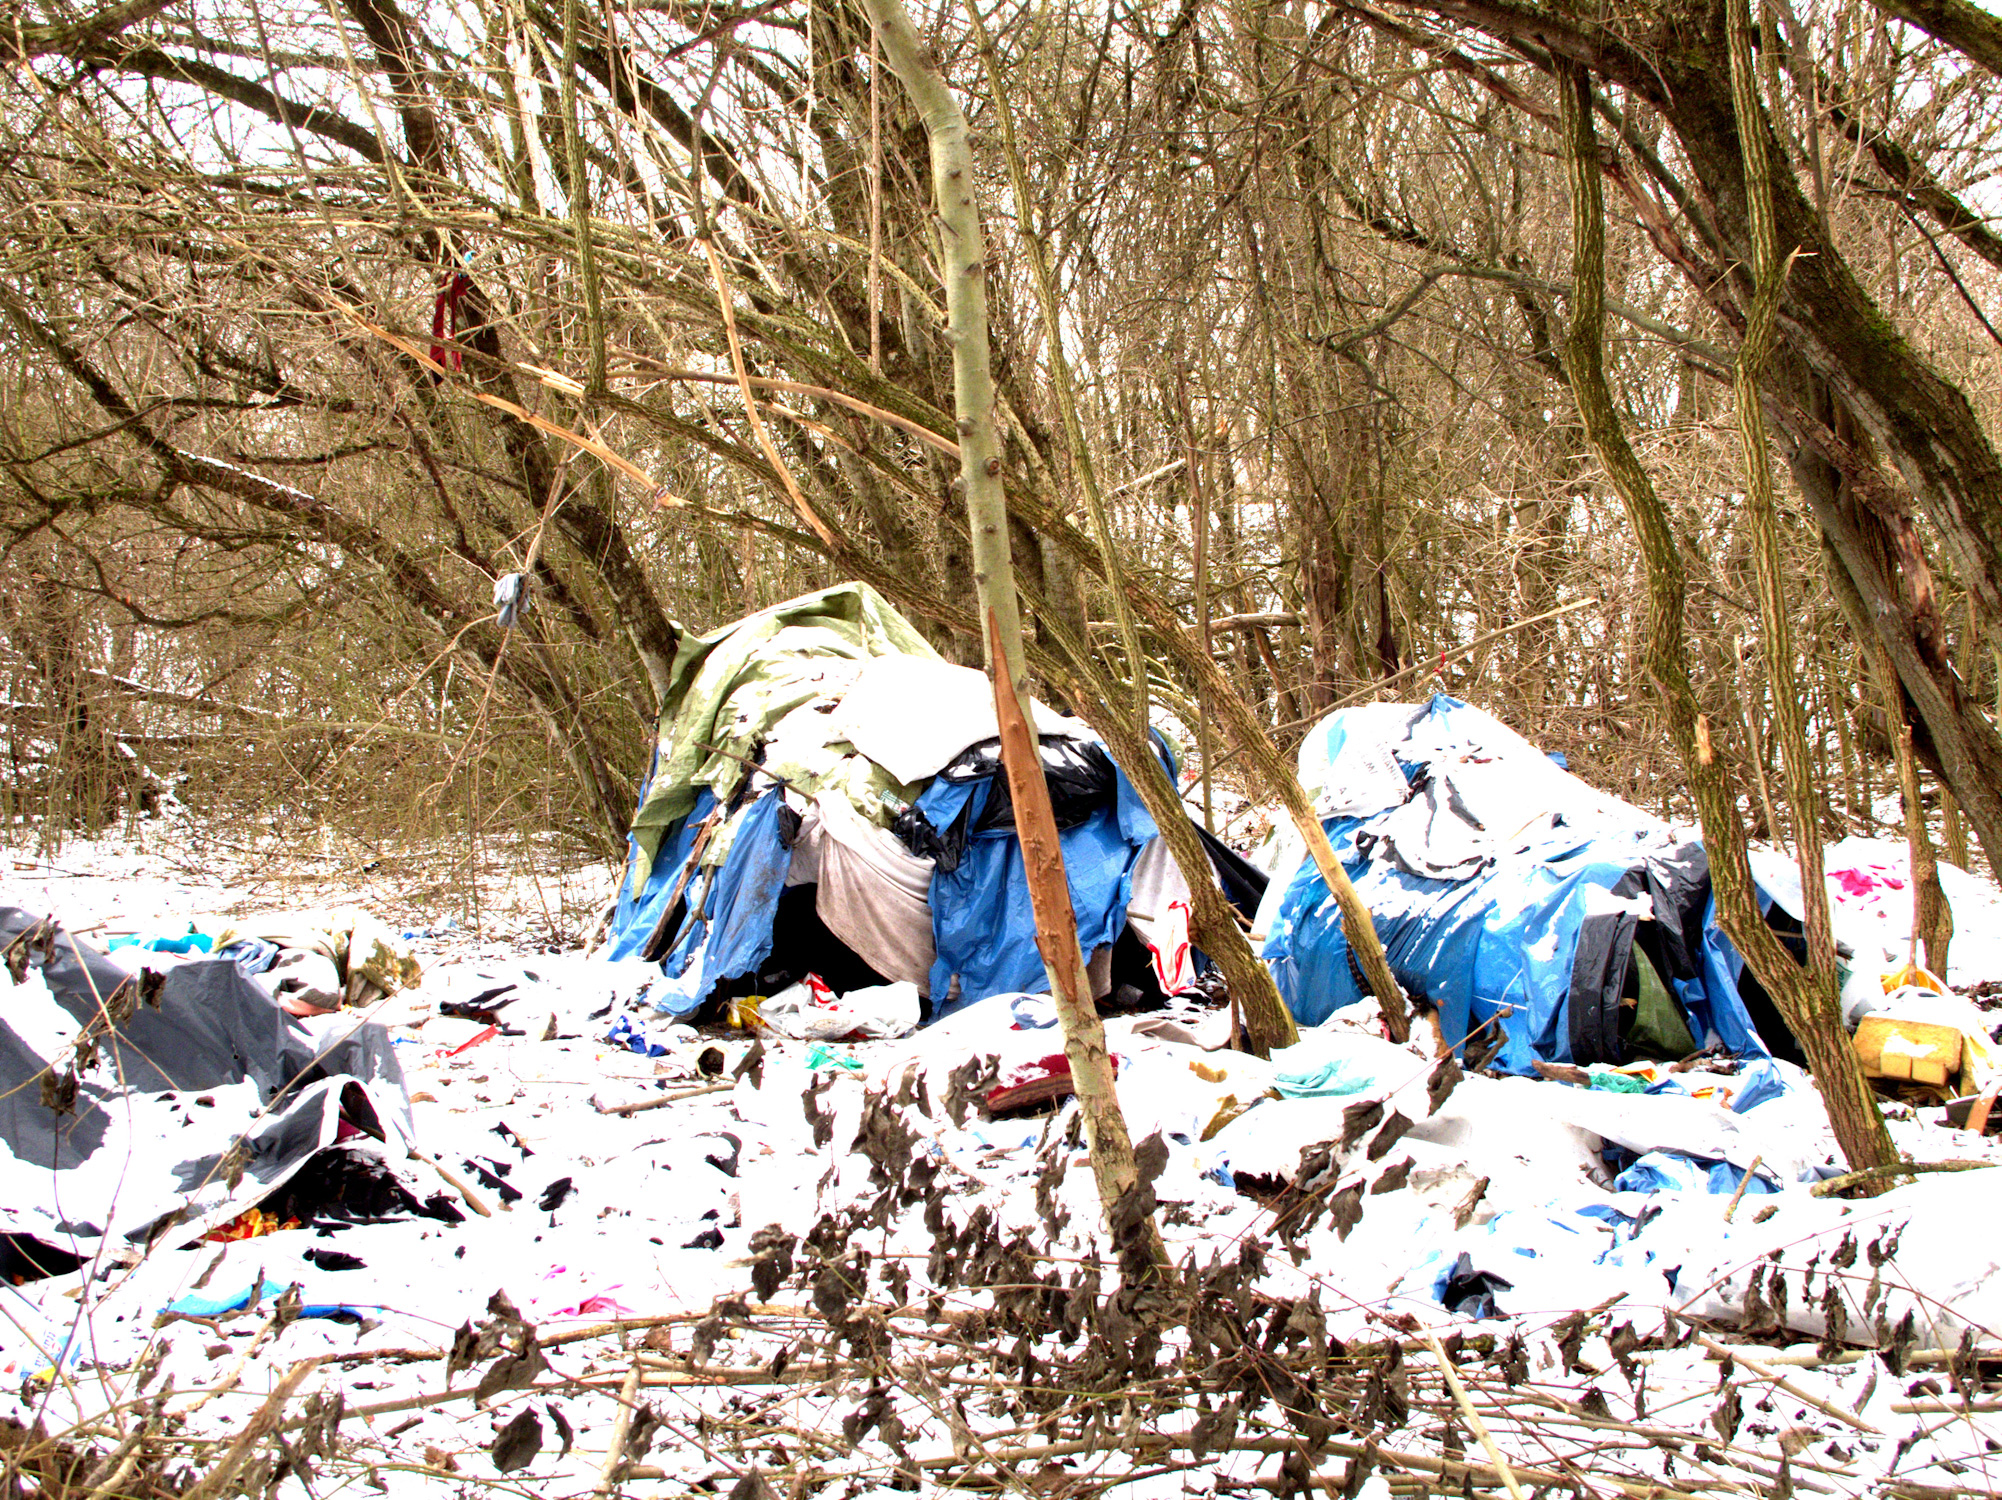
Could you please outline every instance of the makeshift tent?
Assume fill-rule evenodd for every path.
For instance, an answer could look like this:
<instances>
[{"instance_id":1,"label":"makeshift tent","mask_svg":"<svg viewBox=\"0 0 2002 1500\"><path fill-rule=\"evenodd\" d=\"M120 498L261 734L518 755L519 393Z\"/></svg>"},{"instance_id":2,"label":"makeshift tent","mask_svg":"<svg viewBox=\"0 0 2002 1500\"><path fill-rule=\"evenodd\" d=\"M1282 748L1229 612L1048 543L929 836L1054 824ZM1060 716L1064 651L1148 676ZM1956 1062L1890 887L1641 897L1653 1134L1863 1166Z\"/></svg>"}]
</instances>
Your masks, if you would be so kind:
<instances>
[{"instance_id":1,"label":"makeshift tent","mask_svg":"<svg viewBox=\"0 0 2002 1500\"><path fill-rule=\"evenodd\" d=\"M1311 730L1298 755L1301 780L1375 924L1398 982L1437 1009L1448 1040L1503 1038L1495 1065L1519 1074L1536 1061L1619 1064L1631 1055L1679 1055L1709 1044L1760 1057L1770 1050L1737 987L1742 962L1715 924L1705 852L1649 814L1594 790L1490 715L1441 694L1425 705L1382 704L1337 711ZM1254 924L1282 994L1300 1022L1315 1025L1367 993L1342 933L1339 911L1316 869L1296 846L1285 854Z\"/></svg>"},{"instance_id":2,"label":"makeshift tent","mask_svg":"<svg viewBox=\"0 0 2002 1500\"><path fill-rule=\"evenodd\" d=\"M868 586L850 582L784 603L702 637L685 637L670 676L652 768L637 811L608 951L662 963L651 1001L666 1014L690 1015L717 994L752 994L816 972L836 991L901 980L917 986L934 1018L991 994L1045 989L1007 785L999 764L991 687L983 673L948 663ZM1082 943L1103 996L1121 980L1171 993L1193 982L1188 887L1134 790L1086 726L1036 703L1033 707ZM1232 865L1249 907L1261 892Z\"/></svg>"},{"instance_id":3,"label":"makeshift tent","mask_svg":"<svg viewBox=\"0 0 2002 1500\"><path fill-rule=\"evenodd\" d=\"M0 976L0 1238L18 1274L57 1270L91 1258L100 1244L182 1243L231 1220L278 1189L349 1126L382 1138L400 1159L414 1136L401 1071L383 1028L348 1010L308 1021L292 1017L227 958L175 964L160 974L134 973L53 925L16 908L0 908L0 943L8 971Z\"/></svg>"}]
</instances>

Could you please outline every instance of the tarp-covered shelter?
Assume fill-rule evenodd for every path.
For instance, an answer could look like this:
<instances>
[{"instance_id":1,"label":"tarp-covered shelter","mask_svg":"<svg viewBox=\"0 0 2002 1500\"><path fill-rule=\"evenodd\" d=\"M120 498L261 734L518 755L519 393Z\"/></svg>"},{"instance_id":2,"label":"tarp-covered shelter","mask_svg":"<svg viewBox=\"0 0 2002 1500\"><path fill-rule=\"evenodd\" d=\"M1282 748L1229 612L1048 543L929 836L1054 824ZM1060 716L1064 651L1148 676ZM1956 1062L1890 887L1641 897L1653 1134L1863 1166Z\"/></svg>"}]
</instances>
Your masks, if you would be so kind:
<instances>
[{"instance_id":1,"label":"tarp-covered shelter","mask_svg":"<svg viewBox=\"0 0 2002 1500\"><path fill-rule=\"evenodd\" d=\"M397 1160L414 1137L401 1070L382 1027L349 1010L307 1020L292 1016L227 958L176 964L158 974L134 973L69 934L16 908L0 907L0 944L8 972L0 975L0 1230L7 1263L27 1275L63 1268L99 1250L186 1241L229 1221L277 1190L315 1155L354 1128L384 1140Z\"/></svg>"},{"instance_id":2,"label":"tarp-covered shelter","mask_svg":"<svg viewBox=\"0 0 2002 1500\"><path fill-rule=\"evenodd\" d=\"M846 583L771 608L681 645L662 706L656 751L630 836L628 865L614 919L609 953L661 962L652 1002L667 1014L690 1015L718 994L752 994L815 972L837 991L902 980L917 986L934 1018L987 995L1046 988L1005 778L1000 769L991 688L985 674L947 662L885 601L865 584ZM1083 946L1102 994L1113 988L1115 969L1170 994L1195 978L1188 936L1189 890L1135 791L1088 729L1039 703L1033 707Z\"/></svg>"},{"instance_id":3,"label":"tarp-covered shelter","mask_svg":"<svg viewBox=\"0 0 2002 1500\"><path fill-rule=\"evenodd\" d=\"M1410 993L1437 1007L1448 1041L1504 1034L1496 1066L1526 1074L1534 1061L1618 1064L1635 1055L1679 1056L1713 1043L1751 1057L1792 1048L1773 1015L1763 1037L1739 990L1741 960L1715 924L1707 860L1700 843L1677 838L1661 820L1590 787L1491 715L1441 694L1423 705L1378 704L1338 711L1312 729L1299 751L1299 777L1374 922L1394 974ZM1339 911L1318 871L1297 847L1282 858L1255 926L1283 997L1302 1024L1317 1024L1367 993L1342 932Z\"/></svg>"}]
</instances>

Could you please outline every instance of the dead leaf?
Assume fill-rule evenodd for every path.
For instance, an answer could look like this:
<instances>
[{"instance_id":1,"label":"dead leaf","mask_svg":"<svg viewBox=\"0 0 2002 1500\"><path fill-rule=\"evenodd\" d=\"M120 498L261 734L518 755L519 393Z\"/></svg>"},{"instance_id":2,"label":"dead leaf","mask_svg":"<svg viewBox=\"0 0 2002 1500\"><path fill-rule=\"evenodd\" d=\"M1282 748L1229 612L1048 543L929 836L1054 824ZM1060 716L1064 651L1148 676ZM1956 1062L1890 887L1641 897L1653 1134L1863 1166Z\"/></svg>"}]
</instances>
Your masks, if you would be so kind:
<instances>
[{"instance_id":1,"label":"dead leaf","mask_svg":"<svg viewBox=\"0 0 2002 1500\"><path fill-rule=\"evenodd\" d=\"M540 1421L532 1409L524 1408L516 1417L501 1428L490 1451L492 1460L498 1472L509 1473L527 1467L539 1453L543 1445L543 1434Z\"/></svg>"}]
</instances>

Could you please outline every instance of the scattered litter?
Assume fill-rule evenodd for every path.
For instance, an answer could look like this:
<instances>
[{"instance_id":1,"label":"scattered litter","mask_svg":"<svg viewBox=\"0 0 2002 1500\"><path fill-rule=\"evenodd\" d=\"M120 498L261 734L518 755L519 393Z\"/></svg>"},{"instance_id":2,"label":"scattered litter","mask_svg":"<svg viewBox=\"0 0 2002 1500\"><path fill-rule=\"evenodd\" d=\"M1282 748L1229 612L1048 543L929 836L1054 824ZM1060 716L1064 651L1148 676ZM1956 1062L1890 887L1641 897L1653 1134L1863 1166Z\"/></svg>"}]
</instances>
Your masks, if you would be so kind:
<instances>
[{"instance_id":1,"label":"scattered litter","mask_svg":"<svg viewBox=\"0 0 2002 1500\"><path fill-rule=\"evenodd\" d=\"M358 923L228 932L216 958L131 947L119 965L12 910L1 914L0 1040L14 1039L0 1175L0 1369L8 1421L85 1434L116 1395L139 1434L156 1399L179 1453L222 1454L268 1407L285 1446L260 1449L256 1487L308 1476L477 1483L487 1464L535 1493L605 1493L667 1482L751 1500L786 1489L841 1497L1022 1487L1044 1495L1475 1492L1936 1497L1996 1489L2002 1429L2002 1269L1992 1231L1996 1071L1978 1010L1902 969L1909 956L1850 943L1860 1049L1912 1063L1889 1127L1909 1157L1978 1171L1921 1175L1873 1198L1816 1196L1843 1168L1812 1081L1720 1010L1722 950L1664 956L1663 913L1687 913L1684 845L1600 798L1523 831L1492 815L1510 786L1572 795L1559 767L1530 773L1451 701L1354 719L1354 745L1309 736L1317 799L1413 891L1481 893L1446 925L1399 931L1497 936L1468 961L1541 965L1526 999L1484 973L1467 1006L1507 1042L1490 1064L1385 1041L1371 1001L1341 1005L1269 1059L1231 1050L1229 1006L1155 983L1155 1009L1104 1026L1142 1186L1174 1277L1167 1290L1122 1282L1052 1001L1025 989L858 983L776 950L715 986L706 1015L655 1004L739 940L720 904L731 839L771 840L740 875L796 884L777 808L797 789L922 803L864 765L871 674L951 685L865 597L819 597L839 629L792 612L696 644L682 702L710 704L699 743L763 757L771 784L730 806L747 768L674 738L656 771L702 791L665 823L638 892L707 914L645 917L678 943L706 921L677 976L642 958L462 952L411 981L425 927L394 940L388 984L351 996ZM1830 865L1838 930L1855 931L1853 902L1887 931L1904 875L1877 856ZM980 739L928 724L919 745L871 741L930 786ZM1565 882L1572 908L1504 911L1491 879L1512 860ZM1277 881L1302 984L1326 914L1301 876ZM783 669L746 719L708 670ZM1576 1010L1579 954L1609 988ZM1145 854L1121 836L1110 858L1124 880ZM792 629L830 653L765 651ZM846 857L820 845L819 886ZM829 738L842 712L861 741Z\"/></svg>"}]
</instances>

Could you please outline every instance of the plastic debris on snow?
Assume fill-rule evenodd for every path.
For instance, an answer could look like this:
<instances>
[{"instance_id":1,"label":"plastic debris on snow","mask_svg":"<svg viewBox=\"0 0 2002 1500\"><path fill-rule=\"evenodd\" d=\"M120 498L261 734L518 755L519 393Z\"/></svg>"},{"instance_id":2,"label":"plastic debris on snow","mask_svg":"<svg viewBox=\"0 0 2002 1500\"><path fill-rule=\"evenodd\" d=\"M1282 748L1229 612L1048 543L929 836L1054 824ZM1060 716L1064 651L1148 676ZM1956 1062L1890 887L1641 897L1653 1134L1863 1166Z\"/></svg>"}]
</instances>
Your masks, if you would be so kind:
<instances>
[{"instance_id":1,"label":"plastic debris on snow","mask_svg":"<svg viewBox=\"0 0 2002 1500\"><path fill-rule=\"evenodd\" d=\"M322 1357L321 1386L398 1412L348 1419L345 1435L411 1463L429 1447L484 1475L468 1401L432 1406L447 1352L510 1310L534 1330L558 1376L616 1384L637 1357L613 1339L559 1346L565 1336L619 1320L669 1320L660 1344L681 1383L648 1388L656 1412L686 1434L741 1393L694 1383L695 1349L734 1370L770 1362L800 1337L770 1306L812 1303L812 1285L753 1296L776 1227L802 1240L824 1219L879 1202L886 1140L945 1184L944 1231L983 1215L999 1241L1028 1236L1063 1271L1108 1253L1054 1009L1046 995L998 995L905 1037L850 1042L700 1032L643 1014L650 966L538 955L429 965L425 1012L397 1025L419 1147L464 1187L426 1182L461 1211L456 1221L410 1214L315 1219L253 1239L172 1250L8 1289L0 1340L9 1369L36 1375L56 1360L116 1373L158 1350L154 1379L192 1396L218 1375L205 1320L275 1371ZM1131 1136L1166 1148L1151 1189L1171 1259L1198 1266L1266 1246L1257 1294L1277 1305L1313 1297L1327 1339L1382 1341L1387 1326L1522 1336L1539 1386L1575 1398L1610 1387L1620 1363L1602 1336L1562 1353L1565 1320L1606 1303L1634 1339L1655 1339L1690 1320L1851 1344L1946 1349L2002 1328L2002 1276L1979 1191L1942 1176L1853 1203L1809 1194L1840 1163L1812 1086L1784 1063L1640 1076L1645 1093L1476 1076L1377 1035L1367 1006L1265 1060L1226 1050L1227 1012L1184 1005L1105 1023ZM1860 1372L1834 1365L1789 1376L1890 1434L1876 1451L1853 1446L1856 1491L1891 1469L1913 1482L1993 1484L1987 1460L1928 1437L1892 1453L1932 1419L1888 1410L1897 1383L1865 1391ZM902 1267L905 1299L979 1308L994 1294L936 1283L927 1267L944 1242L917 1210L888 1216L867 1239L878 1272ZM1718 1367L1672 1341L1647 1353L1648 1401L1659 1411L1718 1390ZM793 1432L838 1431L863 1393L773 1385L771 1421ZM895 1396L911 1456L943 1464L969 1438L903 1392ZM1993 1147L1924 1117L1894 1122L1899 1145L1919 1157L1996 1155ZM525 1476L547 1490L595 1486L606 1457L542 1449ZM661 1429L648 1461L688 1481L719 1471L702 1445ZM276 1375L189 1416L190 1432L229 1435ZM591 1103L603 1085L648 1095L705 1088L665 1109L610 1119ZM851 1445L856 1494L888 1479L897 1458L870 1438ZM86 1418L81 1383L40 1389L44 1410ZM992 1101L1041 1087L1022 1114L994 1114ZM357 1361L377 1349L432 1351L432 1359ZM1253 1458L1225 1454L1215 1469L1249 1478ZM1015 1420L968 1411L976 1437ZM609 1430L610 1395L598 1394L597 1432ZM1973 1463L1955 1479L1938 1462Z\"/></svg>"},{"instance_id":2,"label":"plastic debris on snow","mask_svg":"<svg viewBox=\"0 0 2002 1500\"><path fill-rule=\"evenodd\" d=\"M1955 918L1948 974L1936 977L1913 965L1913 906L1908 845L1904 841L1847 838L1823 851L1834 935L1849 954L1842 994L1844 1021L1853 1031L1866 1014L1952 1027L1963 1035L1965 1052L1960 1082L1964 1091L1977 1092L2002 1074L2002 1050L1993 1039L1994 1021L1951 989L2002 980L2002 891L1943 860L1937 864L1940 885ZM1770 851L1753 851L1754 874L1781 907L1798 918L1802 902L1798 869L1790 859Z\"/></svg>"},{"instance_id":3,"label":"plastic debris on snow","mask_svg":"<svg viewBox=\"0 0 2002 1500\"><path fill-rule=\"evenodd\" d=\"M746 1025L798 1039L828 1041L903 1037L916 1030L922 1017L922 1001L916 984L906 981L859 988L837 996L817 975L812 975L756 1003L739 1002L738 1013Z\"/></svg>"}]
</instances>

